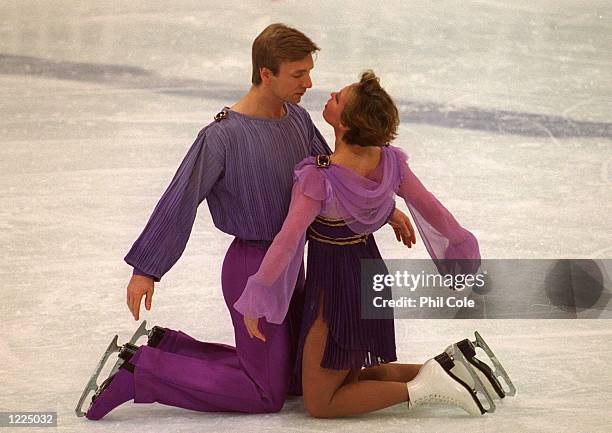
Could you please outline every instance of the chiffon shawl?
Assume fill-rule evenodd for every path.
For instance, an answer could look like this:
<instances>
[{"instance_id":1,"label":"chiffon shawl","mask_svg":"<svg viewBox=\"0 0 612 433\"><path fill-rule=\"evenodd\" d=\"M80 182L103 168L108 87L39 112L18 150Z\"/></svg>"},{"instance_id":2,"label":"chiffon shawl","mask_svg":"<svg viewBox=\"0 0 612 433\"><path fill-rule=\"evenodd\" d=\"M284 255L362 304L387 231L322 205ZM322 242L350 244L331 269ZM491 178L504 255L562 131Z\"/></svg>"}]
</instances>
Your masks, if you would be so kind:
<instances>
[{"instance_id":1,"label":"chiffon shawl","mask_svg":"<svg viewBox=\"0 0 612 433\"><path fill-rule=\"evenodd\" d=\"M327 167L318 167L314 157L308 157L296 166L290 208L286 219L280 231L271 244L257 272L248 279L244 292L233 306L242 314L254 318L265 317L268 322L280 324L285 318L303 259L306 230L318 214L327 218L344 220L352 231L359 234L372 233L385 224L395 205L395 194L401 196L405 201L427 250L441 274L474 273L480 265L480 255L477 242L474 236L460 225L453 216L422 184L408 166L406 154L395 146L382 147L380 163L368 177L361 176L349 168L332 163Z\"/></svg>"}]
</instances>

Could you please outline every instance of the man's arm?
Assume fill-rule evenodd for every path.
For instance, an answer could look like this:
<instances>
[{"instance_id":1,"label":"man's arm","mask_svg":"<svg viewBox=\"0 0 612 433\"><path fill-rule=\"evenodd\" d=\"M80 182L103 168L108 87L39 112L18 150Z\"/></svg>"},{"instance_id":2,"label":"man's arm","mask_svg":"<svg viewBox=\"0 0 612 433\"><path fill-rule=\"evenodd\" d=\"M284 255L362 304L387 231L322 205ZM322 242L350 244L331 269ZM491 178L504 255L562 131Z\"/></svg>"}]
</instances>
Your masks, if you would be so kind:
<instances>
[{"instance_id":1,"label":"man's arm","mask_svg":"<svg viewBox=\"0 0 612 433\"><path fill-rule=\"evenodd\" d=\"M207 196L223 172L224 168L223 144L218 134L206 127L200 133L183 160L170 184L160 199L143 231L126 256L125 261L134 267L134 272L127 289L127 304L137 321L142 296L146 294L146 305L149 310L154 287L154 281L158 281L174 264L183 253L190 235L196 215L198 206Z\"/></svg>"}]
</instances>

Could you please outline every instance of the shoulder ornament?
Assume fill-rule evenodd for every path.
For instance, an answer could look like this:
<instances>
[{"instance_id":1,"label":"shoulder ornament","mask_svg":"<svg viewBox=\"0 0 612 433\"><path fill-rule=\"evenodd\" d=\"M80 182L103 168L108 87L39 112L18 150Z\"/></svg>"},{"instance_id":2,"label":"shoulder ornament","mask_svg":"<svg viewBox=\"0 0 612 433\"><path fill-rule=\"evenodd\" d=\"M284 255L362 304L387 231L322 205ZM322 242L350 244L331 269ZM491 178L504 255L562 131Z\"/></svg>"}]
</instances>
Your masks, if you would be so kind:
<instances>
[{"instance_id":1,"label":"shoulder ornament","mask_svg":"<svg viewBox=\"0 0 612 433\"><path fill-rule=\"evenodd\" d=\"M321 154L322 155L317 155L315 159L316 165L319 168L327 168L329 167L331 163L331 159L329 155L325 155Z\"/></svg>"},{"instance_id":2,"label":"shoulder ornament","mask_svg":"<svg viewBox=\"0 0 612 433\"><path fill-rule=\"evenodd\" d=\"M224 107L223 110L222 110L214 116L214 120L217 122L227 118L228 114L229 107Z\"/></svg>"}]
</instances>

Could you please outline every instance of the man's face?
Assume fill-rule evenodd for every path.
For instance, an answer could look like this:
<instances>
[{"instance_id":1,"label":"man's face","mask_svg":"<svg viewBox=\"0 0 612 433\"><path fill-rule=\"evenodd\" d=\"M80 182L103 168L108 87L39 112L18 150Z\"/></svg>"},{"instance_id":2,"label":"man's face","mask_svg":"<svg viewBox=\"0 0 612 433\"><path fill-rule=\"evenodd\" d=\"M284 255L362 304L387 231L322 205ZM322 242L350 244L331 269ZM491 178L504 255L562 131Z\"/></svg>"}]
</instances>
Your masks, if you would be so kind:
<instances>
[{"instance_id":1,"label":"man's face","mask_svg":"<svg viewBox=\"0 0 612 433\"><path fill-rule=\"evenodd\" d=\"M279 67L279 71L275 76L271 76L269 88L276 97L284 101L297 104L301 101L301 97L305 94L306 90L312 87L312 81L310 77L310 72L315 65L311 55L309 55L301 60L290 62L282 62Z\"/></svg>"}]
</instances>

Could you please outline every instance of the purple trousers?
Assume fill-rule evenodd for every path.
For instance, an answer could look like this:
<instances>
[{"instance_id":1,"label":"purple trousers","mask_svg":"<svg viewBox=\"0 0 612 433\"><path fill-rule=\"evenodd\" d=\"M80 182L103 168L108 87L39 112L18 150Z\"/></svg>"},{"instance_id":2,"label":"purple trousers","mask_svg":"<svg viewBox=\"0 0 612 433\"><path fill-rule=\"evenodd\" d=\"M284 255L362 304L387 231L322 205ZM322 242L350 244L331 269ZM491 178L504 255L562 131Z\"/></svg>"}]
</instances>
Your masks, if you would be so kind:
<instances>
[{"instance_id":1,"label":"purple trousers","mask_svg":"<svg viewBox=\"0 0 612 433\"><path fill-rule=\"evenodd\" d=\"M222 272L222 288L225 302L232 318L236 347L215 343L200 342L182 332L168 329L157 347L142 346L140 356L135 365L135 403L159 403L199 411L224 411L254 413L276 412L281 409L289 393L299 394L301 389L301 379L293 374L303 303L304 272L302 268L287 317L281 325L271 324L260 318L259 326L266 338L266 343L249 336L240 313L234 310L233 305L244 289L248 277L257 271L268 247L252 242L235 239L229 247L224 260Z\"/></svg>"}]
</instances>

